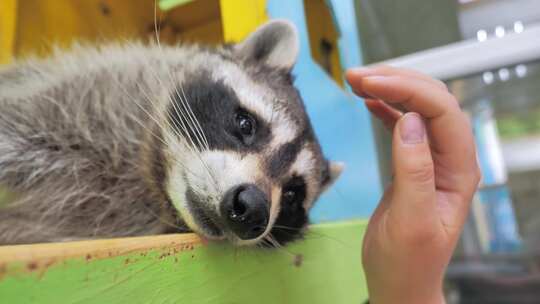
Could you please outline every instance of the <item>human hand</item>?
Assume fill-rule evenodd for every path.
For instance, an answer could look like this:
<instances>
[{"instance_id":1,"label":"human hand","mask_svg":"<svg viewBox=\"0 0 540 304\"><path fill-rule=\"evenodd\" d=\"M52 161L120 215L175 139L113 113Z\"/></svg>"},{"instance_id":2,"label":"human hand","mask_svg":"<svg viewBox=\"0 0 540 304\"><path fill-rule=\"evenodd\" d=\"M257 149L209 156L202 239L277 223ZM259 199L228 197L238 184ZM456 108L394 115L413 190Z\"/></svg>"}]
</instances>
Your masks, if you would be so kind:
<instances>
[{"instance_id":1,"label":"human hand","mask_svg":"<svg viewBox=\"0 0 540 304\"><path fill-rule=\"evenodd\" d=\"M414 71L381 66L382 67L350 69L347 73L347 79L356 94L366 98L366 107L393 132L392 146L394 179L385 192L368 225L364 241L362 258L372 304L399 303L444 303L442 288L444 274L467 216L472 198L481 176L476 159L475 146L469 121L456 100L448 91L444 83ZM400 105L409 112L404 114L389 105Z\"/></svg>"}]
</instances>

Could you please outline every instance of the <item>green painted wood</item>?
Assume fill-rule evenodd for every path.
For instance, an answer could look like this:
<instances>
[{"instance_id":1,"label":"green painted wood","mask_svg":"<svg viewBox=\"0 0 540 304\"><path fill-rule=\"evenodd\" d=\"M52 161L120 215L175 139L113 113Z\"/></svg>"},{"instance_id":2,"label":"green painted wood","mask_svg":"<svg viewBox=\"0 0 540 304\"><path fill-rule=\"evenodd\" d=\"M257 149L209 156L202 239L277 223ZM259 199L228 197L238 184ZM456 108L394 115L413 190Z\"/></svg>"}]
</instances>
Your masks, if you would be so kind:
<instances>
[{"instance_id":1,"label":"green painted wood","mask_svg":"<svg viewBox=\"0 0 540 304\"><path fill-rule=\"evenodd\" d=\"M0 303L161 303L258 303L262 304L291 303L297 304L308 303L362 303L368 297L361 267L361 244L366 225L365 221L320 224L312 227L306 240L278 250L237 248L222 244L211 244L192 247L187 245L185 249L158 248L110 257L94 258L89 255L84 255L74 258L56 257L48 259L50 265L37 265L30 261L8 263L0 259ZM0 258L3 251L6 247L0 247ZM39 254L39 247L32 248L38 248L34 254Z\"/></svg>"},{"instance_id":2,"label":"green painted wood","mask_svg":"<svg viewBox=\"0 0 540 304\"><path fill-rule=\"evenodd\" d=\"M159 8L164 11L169 10L177 6L185 4L194 1L192 0L160 0L158 6L159 4Z\"/></svg>"}]
</instances>

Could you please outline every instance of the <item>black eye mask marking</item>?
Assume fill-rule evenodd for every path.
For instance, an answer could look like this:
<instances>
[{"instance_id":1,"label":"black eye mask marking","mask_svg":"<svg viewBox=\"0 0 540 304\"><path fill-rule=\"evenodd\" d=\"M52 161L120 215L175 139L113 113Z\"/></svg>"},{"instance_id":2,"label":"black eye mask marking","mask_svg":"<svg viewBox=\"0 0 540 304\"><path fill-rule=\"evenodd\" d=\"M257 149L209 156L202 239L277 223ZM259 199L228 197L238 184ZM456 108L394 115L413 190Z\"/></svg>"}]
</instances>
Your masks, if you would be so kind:
<instances>
[{"instance_id":1,"label":"black eye mask marking","mask_svg":"<svg viewBox=\"0 0 540 304\"><path fill-rule=\"evenodd\" d=\"M241 104L233 89L226 86L222 81L215 81L205 73L196 77L183 84L177 91L185 93L185 99L183 93L179 95L176 91L172 93L172 101L168 110L169 122L176 132L193 140L197 148L202 148L201 142L197 139L198 132L192 127L193 123L186 114L190 108L198 122L208 142L210 149L231 150L242 152L259 152L271 139L271 130L258 116L243 109ZM238 115L243 115L251 119L253 134L247 136L242 134L239 124ZM185 100L189 103L189 108L184 104Z\"/></svg>"},{"instance_id":2,"label":"black eye mask marking","mask_svg":"<svg viewBox=\"0 0 540 304\"><path fill-rule=\"evenodd\" d=\"M289 242L299 239L303 237L302 228L307 225L308 221L307 213L303 205L307 192L305 180L299 176L293 176L288 182L284 184L282 192L281 207L278 217L271 232L272 235L279 244L283 245Z\"/></svg>"}]
</instances>

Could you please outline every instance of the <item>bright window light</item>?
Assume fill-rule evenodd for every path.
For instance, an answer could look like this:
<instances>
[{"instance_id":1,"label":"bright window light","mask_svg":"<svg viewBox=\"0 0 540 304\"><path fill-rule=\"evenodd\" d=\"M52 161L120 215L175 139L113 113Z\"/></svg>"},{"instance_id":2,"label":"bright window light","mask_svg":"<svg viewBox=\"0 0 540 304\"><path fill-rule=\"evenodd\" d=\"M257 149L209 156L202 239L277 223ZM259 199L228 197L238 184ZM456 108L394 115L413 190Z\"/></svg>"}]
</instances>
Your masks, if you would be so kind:
<instances>
[{"instance_id":1,"label":"bright window light","mask_svg":"<svg viewBox=\"0 0 540 304\"><path fill-rule=\"evenodd\" d=\"M502 26L497 26L495 29L495 36L499 38L503 37L505 34L505 28Z\"/></svg>"},{"instance_id":2,"label":"bright window light","mask_svg":"<svg viewBox=\"0 0 540 304\"><path fill-rule=\"evenodd\" d=\"M487 32L484 30L478 30L477 33L477 40L481 42L487 40Z\"/></svg>"},{"instance_id":3,"label":"bright window light","mask_svg":"<svg viewBox=\"0 0 540 304\"><path fill-rule=\"evenodd\" d=\"M493 73L488 71L489 72L484 72L482 76L484 83L489 85L489 84L493 83L494 79L494 77Z\"/></svg>"},{"instance_id":4,"label":"bright window light","mask_svg":"<svg viewBox=\"0 0 540 304\"><path fill-rule=\"evenodd\" d=\"M510 73L508 69L507 68L503 68L498 71L499 79L504 82L505 81L507 81L510 77Z\"/></svg>"},{"instance_id":5,"label":"bright window light","mask_svg":"<svg viewBox=\"0 0 540 304\"><path fill-rule=\"evenodd\" d=\"M521 78L525 77L527 74L527 66L523 64L520 64L515 67L515 72L518 77Z\"/></svg>"},{"instance_id":6,"label":"bright window light","mask_svg":"<svg viewBox=\"0 0 540 304\"><path fill-rule=\"evenodd\" d=\"M524 30L524 24L520 21L516 21L513 26L515 34L516 33L522 33Z\"/></svg>"}]
</instances>

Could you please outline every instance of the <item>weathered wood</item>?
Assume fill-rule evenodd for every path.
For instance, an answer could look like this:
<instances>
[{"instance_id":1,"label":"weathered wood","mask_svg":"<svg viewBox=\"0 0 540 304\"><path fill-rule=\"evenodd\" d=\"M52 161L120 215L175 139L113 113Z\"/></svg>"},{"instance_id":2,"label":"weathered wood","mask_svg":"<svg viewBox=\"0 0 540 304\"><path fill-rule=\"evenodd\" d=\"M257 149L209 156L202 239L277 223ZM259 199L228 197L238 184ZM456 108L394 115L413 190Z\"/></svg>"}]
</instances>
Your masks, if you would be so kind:
<instances>
[{"instance_id":1,"label":"weathered wood","mask_svg":"<svg viewBox=\"0 0 540 304\"><path fill-rule=\"evenodd\" d=\"M352 222L314 225L306 240L281 249L234 248L226 244L207 244L192 234L187 234L50 244L10 246L0 247L0 303L273 303L360 303L367 298L360 257L362 236L366 225L365 220Z\"/></svg>"}]
</instances>

